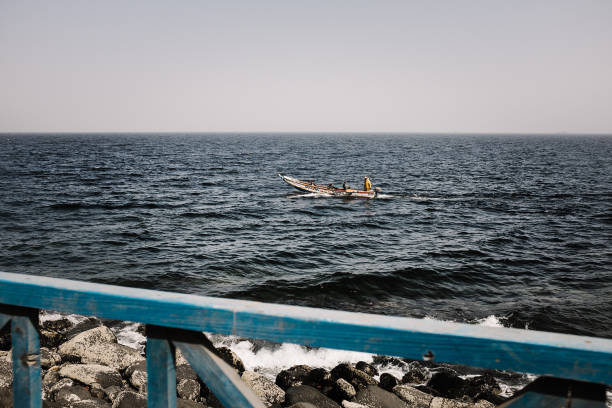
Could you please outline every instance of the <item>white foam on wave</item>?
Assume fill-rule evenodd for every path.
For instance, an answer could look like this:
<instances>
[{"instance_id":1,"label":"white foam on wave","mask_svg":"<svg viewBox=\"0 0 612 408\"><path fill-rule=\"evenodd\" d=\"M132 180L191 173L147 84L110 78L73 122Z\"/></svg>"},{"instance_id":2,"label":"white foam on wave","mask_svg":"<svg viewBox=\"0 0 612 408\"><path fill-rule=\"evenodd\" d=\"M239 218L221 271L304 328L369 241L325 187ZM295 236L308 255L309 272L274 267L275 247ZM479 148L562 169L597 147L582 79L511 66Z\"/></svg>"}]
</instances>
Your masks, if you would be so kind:
<instances>
[{"instance_id":1,"label":"white foam on wave","mask_svg":"<svg viewBox=\"0 0 612 408\"><path fill-rule=\"evenodd\" d=\"M127 322L123 322L126 324L119 326L111 327L111 329L117 338L117 343L136 349L142 353L144 353L146 341L146 337L138 331L140 323Z\"/></svg>"},{"instance_id":2,"label":"white foam on wave","mask_svg":"<svg viewBox=\"0 0 612 408\"><path fill-rule=\"evenodd\" d=\"M251 341L230 336L225 337L215 337L214 343L216 347L225 346L229 348L238 355L243 362L247 370L256 371L272 379L281 371L296 365L306 365L316 368L325 368L329 370L341 363L356 363L360 361L371 363L373 355L368 353L322 348L309 348L299 345L288 343L284 343L270 347L257 348Z\"/></svg>"},{"instance_id":3,"label":"white foam on wave","mask_svg":"<svg viewBox=\"0 0 612 408\"><path fill-rule=\"evenodd\" d=\"M87 320L89 318L81 315L69 314L65 314L57 312L49 311L42 311L39 315L39 323L43 323L47 321L53 321L60 320L65 318L66 319L73 324L77 324Z\"/></svg>"},{"instance_id":4,"label":"white foam on wave","mask_svg":"<svg viewBox=\"0 0 612 408\"><path fill-rule=\"evenodd\" d=\"M499 318L494 315L490 315L486 317L478 320L477 319L477 323L482 326L491 327L504 327L504 326L499 319Z\"/></svg>"}]
</instances>

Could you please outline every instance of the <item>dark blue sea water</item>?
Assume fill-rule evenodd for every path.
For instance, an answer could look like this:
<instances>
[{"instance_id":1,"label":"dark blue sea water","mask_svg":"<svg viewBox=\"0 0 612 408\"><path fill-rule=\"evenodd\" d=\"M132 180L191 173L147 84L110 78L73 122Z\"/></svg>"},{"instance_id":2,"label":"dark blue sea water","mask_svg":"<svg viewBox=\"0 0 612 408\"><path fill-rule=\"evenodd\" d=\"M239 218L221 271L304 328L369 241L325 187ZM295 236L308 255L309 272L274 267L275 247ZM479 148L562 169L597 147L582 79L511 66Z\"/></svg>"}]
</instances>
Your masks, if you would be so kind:
<instances>
[{"instance_id":1,"label":"dark blue sea water","mask_svg":"<svg viewBox=\"0 0 612 408\"><path fill-rule=\"evenodd\" d=\"M612 337L612 136L325 135L266 134L207 134L7 135L0 135L0 269L4 271L83 280L136 287L367 312L471 322L493 316L505 326ZM279 172L324 183L360 185L367 174L385 193L375 200L330 198L299 194L276 176Z\"/></svg>"}]
</instances>

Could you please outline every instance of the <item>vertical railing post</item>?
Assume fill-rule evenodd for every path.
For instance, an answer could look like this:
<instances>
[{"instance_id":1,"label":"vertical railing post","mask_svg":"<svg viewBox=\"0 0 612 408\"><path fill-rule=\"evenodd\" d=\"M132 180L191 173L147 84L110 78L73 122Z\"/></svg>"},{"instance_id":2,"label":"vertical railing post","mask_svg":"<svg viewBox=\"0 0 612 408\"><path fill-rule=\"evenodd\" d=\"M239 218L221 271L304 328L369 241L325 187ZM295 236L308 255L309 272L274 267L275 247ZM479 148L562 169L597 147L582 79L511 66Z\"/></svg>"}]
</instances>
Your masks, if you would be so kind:
<instances>
[{"instance_id":1,"label":"vertical railing post","mask_svg":"<svg viewBox=\"0 0 612 408\"><path fill-rule=\"evenodd\" d=\"M157 326L147 325L146 329L147 343L146 348L147 370L147 380L148 408L175 408L177 403L176 398L176 379L175 356L175 348L167 336L167 329Z\"/></svg>"},{"instance_id":2,"label":"vertical railing post","mask_svg":"<svg viewBox=\"0 0 612 408\"><path fill-rule=\"evenodd\" d=\"M13 401L15 407L32 408L41 408L42 404L41 393L41 380L40 347L38 331L38 310L29 308L19 307L15 307L11 313L12 362L13 370Z\"/></svg>"}]
</instances>

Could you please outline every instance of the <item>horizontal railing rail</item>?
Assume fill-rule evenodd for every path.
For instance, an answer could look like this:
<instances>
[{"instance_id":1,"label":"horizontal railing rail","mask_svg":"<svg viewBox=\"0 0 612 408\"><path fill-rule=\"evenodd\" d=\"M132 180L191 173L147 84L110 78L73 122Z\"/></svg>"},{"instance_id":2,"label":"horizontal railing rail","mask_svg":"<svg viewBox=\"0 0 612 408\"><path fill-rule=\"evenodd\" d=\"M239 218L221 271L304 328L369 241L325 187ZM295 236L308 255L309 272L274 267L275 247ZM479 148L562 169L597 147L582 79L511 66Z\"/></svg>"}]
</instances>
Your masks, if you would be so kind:
<instances>
[{"instance_id":1,"label":"horizontal railing rail","mask_svg":"<svg viewBox=\"0 0 612 408\"><path fill-rule=\"evenodd\" d=\"M517 371L606 384L612 383L612 340L608 339L508 328L496 328L456 323L330 310L182 294L36 276L0 272L0 303L7 305L0 313L2 327L11 319L23 325L34 319L33 315L22 311L42 309L138 322L148 325L147 361L164 372L171 372L172 360L169 356L174 347L180 348L200 369L193 367L203 378L230 378L223 384L210 387L215 394L227 387L229 406L256 406L251 394L232 378L232 373L222 373L226 368L194 332L209 332L319 347L334 348L416 359L427 355L438 362L457 363L478 367ZM149 406L175 406L169 389L172 379L153 376L149 381L157 382L155 387L149 389ZM152 405L151 394L165 386L166 405ZM37 345L17 349L22 353L35 355ZM246 397L241 405L234 402L236 392ZM26 330L26 341L35 335ZM18 308L18 312L7 310L9 306ZM157 352L152 358L148 352Z\"/></svg>"}]
</instances>

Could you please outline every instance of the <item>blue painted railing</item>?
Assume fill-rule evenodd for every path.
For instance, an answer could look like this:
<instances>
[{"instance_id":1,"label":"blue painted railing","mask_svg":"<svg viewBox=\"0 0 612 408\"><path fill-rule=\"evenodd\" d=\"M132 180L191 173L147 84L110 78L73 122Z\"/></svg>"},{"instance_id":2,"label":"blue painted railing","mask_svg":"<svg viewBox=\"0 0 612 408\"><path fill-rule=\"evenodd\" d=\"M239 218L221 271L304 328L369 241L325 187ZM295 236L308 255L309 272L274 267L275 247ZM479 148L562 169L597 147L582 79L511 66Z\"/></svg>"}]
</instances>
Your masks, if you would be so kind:
<instances>
[{"instance_id":1,"label":"blue painted railing","mask_svg":"<svg viewBox=\"0 0 612 408\"><path fill-rule=\"evenodd\" d=\"M507 370L606 384L612 384L612 340L599 338L505 328L493 328L473 325L253 302L121 287L76 281L0 272L0 327L4 327L10 320L13 346L14 401L16 407L41 407L40 351L37 328L40 309L146 323L147 345L148 407L176 407L175 348L180 349L194 369L225 407L264 407L239 378L235 371L211 351L211 345L202 331L320 347L325 347L420 359L426 354L432 355L436 361Z\"/></svg>"}]
</instances>

